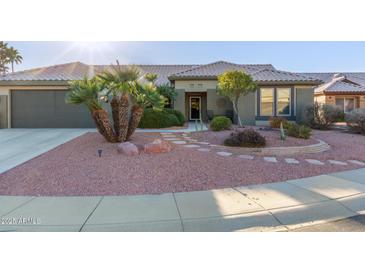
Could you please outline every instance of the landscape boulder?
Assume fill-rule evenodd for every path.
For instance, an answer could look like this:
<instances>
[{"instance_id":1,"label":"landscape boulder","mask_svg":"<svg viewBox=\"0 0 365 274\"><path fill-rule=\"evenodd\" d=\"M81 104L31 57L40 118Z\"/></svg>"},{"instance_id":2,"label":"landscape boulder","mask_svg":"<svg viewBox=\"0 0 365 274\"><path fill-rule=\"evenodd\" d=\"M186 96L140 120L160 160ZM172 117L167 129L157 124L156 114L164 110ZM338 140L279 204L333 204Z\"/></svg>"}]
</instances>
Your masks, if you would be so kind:
<instances>
[{"instance_id":1,"label":"landscape boulder","mask_svg":"<svg viewBox=\"0 0 365 274\"><path fill-rule=\"evenodd\" d=\"M125 155L130 156L134 156L139 154L139 152L138 147L134 144L130 142L123 142L119 144L118 145L118 152Z\"/></svg>"},{"instance_id":2,"label":"landscape boulder","mask_svg":"<svg viewBox=\"0 0 365 274\"><path fill-rule=\"evenodd\" d=\"M144 145L144 152L147 153L163 153L170 152L172 148L169 142L159 139L155 139L152 143L148 143Z\"/></svg>"}]
</instances>

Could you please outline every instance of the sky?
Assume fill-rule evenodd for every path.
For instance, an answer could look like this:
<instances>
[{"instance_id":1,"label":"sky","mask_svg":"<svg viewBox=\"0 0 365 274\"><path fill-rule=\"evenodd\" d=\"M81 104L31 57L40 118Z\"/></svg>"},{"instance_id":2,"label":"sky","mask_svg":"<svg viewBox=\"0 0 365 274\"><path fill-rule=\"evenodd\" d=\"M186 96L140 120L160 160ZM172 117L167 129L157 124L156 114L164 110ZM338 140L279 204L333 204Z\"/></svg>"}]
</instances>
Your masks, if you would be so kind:
<instances>
[{"instance_id":1,"label":"sky","mask_svg":"<svg viewBox=\"0 0 365 274\"><path fill-rule=\"evenodd\" d=\"M85 42L65 41L61 42L7 41L9 45L18 49L23 57L23 63L15 67L16 71L32 68L78 61L88 64L110 64L118 60L122 64L204 64L221 60L235 63L250 64L262 63L267 64L272 64L278 69L296 72L365 72L365 42L207 42L104 42Z\"/></svg>"}]
</instances>

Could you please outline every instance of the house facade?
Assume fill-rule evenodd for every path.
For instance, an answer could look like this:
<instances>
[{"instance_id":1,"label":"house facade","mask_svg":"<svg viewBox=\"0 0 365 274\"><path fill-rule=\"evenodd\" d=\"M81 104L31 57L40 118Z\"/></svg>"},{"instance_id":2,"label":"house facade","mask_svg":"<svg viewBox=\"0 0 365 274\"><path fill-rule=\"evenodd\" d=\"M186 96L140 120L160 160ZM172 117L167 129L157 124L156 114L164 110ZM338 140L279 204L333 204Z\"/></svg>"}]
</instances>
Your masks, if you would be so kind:
<instances>
[{"instance_id":1,"label":"house facade","mask_svg":"<svg viewBox=\"0 0 365 274\"><path fill-rule=\"evenodd\" d=\"M173 107L185 114L187 120L207 120L219 115L225 115L235 120L231 103L228 99L217 94L217 76L229 70L240 70L252 76L258 87L257 91L241 98L239 103L240 109L239 115L244 124L253 125L266 124L271 116L281 116L294 121L302 121L305 107L314 102L315 89L325 82L314 75L281 71L268 64L235 64L223 61L200 65L196 64L188 65L136 65L141 72L142 76L147 73L154 73L158 75L157 84L171 84L175 89L178 95L173 103ZM49 128L53 127L70 128L80 128L95 127L87 109L83 106L66 105L65 96L68 90L69 81L81 79L85 76L91 77L110 67L109 66L95 65L88 65L77 62L22 71L0 77L0 128Z\"/></svg>"},{"instance_id":2,"label":"house facade","mask_svg":"<svg viewBox=\"0 0 365 274\"><path fill-rule=\"evenodd\" d=\"M357 108L365 108L365 73L307 73L304 75L311 77L315 77L321 80L324 83L315 88L314 93L314 97L317 102L324 104L329 104L334 105L342 109L346 113L351 111Z\"/></svg>"}]
</instances>

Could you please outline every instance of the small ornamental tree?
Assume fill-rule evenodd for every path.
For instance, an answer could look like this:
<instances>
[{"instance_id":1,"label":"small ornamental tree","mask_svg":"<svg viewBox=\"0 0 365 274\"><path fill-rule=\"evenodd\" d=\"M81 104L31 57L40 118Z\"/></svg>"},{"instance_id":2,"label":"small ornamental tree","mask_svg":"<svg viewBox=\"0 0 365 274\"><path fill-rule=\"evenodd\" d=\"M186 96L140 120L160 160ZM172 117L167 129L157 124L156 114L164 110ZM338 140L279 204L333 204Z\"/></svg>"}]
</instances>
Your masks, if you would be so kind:
<instances>
[{"instance_id":1,"label":"small ornamental tree","mask_svg":"<svg viewBox=\"0 0 365 274\"><path fill-rule=\"evenodd\" d=\"M245 96L250 93L256 91L257 87L250 75L248 75L242 71L228 71L218 76L218 87L217 91L219 95L225 96L229 98L232 102L234 111L237 116L239 125L242 126L242 122L239 115L239 107L238 103L241 96Z\"/></svg>"}]
</instances>

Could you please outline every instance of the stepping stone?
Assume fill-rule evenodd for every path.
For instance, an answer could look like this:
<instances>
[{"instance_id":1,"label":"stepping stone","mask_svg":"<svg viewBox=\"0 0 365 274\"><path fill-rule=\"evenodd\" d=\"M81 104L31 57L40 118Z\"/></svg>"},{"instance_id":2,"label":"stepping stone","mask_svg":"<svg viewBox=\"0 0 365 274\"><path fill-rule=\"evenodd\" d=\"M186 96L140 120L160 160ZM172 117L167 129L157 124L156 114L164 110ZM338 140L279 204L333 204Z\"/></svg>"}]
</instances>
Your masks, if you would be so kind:
<instances>
[{"instance_id":1,"label":"stepping stone","mask_svg":"<svg viewBox=\"0 0 365 274\"><path fill-rule=\"evenodd\" d=\"M182 139L179 138L168 138L164 137L165 140L172 141L177 141Z\"/></svg>"},{"instance_id":2,"label":"stepping stone","mask_svg":"<svg viewBox=\"0 0 365 274\"><path fill-rule=\"evenodd\" d=\"M348 162L359 165L364 166L365 166L365 163L357 160L348 160Z\"/></svg>"},{"instance_id":3,"label":"stepping stone","mask_svg":"<svg viewBox=\"0 0 365 274\"><path fill-rule=\"evenodd\" d=\"M199 148L198 151L204 152L208 152L211 150L207 148Z\"/></svg>"},{"instance_id":4,"label":"stepping stone","mask_svg":"<svg viewBox=\"0 0 365 274\"><path fill-rule=\"evenodd\" d=\"M218 155L223 156L225 157L233 155L231 154L233 153L222 151L218 151L220 152L217 152Z\"/></svg>"},{"instance_id":5,"label":"stepping stone","mask_svg":"<svg viewBox=\"0 0 365 274\"><path fill-rule=\"evenodd\" d=\"M268 162L277 163L277 161L276 157L264 157L264 160Z\"/></svg>"},{"instance_id":6,"label":"stepping stone","mask_svg":"<svg viewBox=\"0 0 365 274\"><path fill-rule=\"evenodd\" d=\"M299 164L299 161L293 158L285 158L285 162L289 164Z\"/></svg>"},{"instance_id":7,"label":"stepping stone","mask_svg":"<svg viewBox=\"0 0 365 274\"><path fill-rule=\"evenodd\" d=\"M191 144L189 145L184 145L184 147L189 148L196 148L201 146L197 145Z\"/></svg>"},{"instance_id":8,"label":"stepping stone","mask_svg":"<svg viewBox=\"0 0 365 274\"><path fill-rule=\"evenodd\" d=\"M205 145L209 145L211 143L207 142L196 142L199 144Z\"/></svg>"},{"instance_id":9,"label":"stepping stone","mask_svg":"<svg viewBox=\"0 0 365 274\"><path fill-rule=\"evenodd\" d=\"M172 143L177 144L186 144L186 141L172 141Z\"/></svg>"},{"instance_id":10,"label":"stepping stone","mask_svg":"<svg viewBox=\"0 0 365 274\"><path fill-rule=\"evenodd\" d=\"M219 145L211 144L208 146L215 147Z\"/></svg>"},{"instance_id":11,"label":"stepping stone","mask_svg":"<svg viewBox=\"0 0 365 274\"><path fill-rule=\"evenodd\" d=\"M328 160L329 163L336 165L347 165L347 163L345 162L334 160Z\"/></svg>"},{"instance_id":12,"label":"stepping stone","mask_svg":"<svg viewBox=\"0 0 365 274\"><path fill-rule=\"evenodd\" d=\"M253 160L254 158L254 156L250 155L239 155L238 157L242 159Z\"/></svg>"},{"instance_id":13,"label":"stepping stone","mask_svg":"<svg viewBox=\"0 0 365 274\"><path fill-rule=\"evenodd\" d=\"M324 165L324 163L318 160L314 159L304 159L309 163L315 165Z\"/></svg>"}]
</instances>

